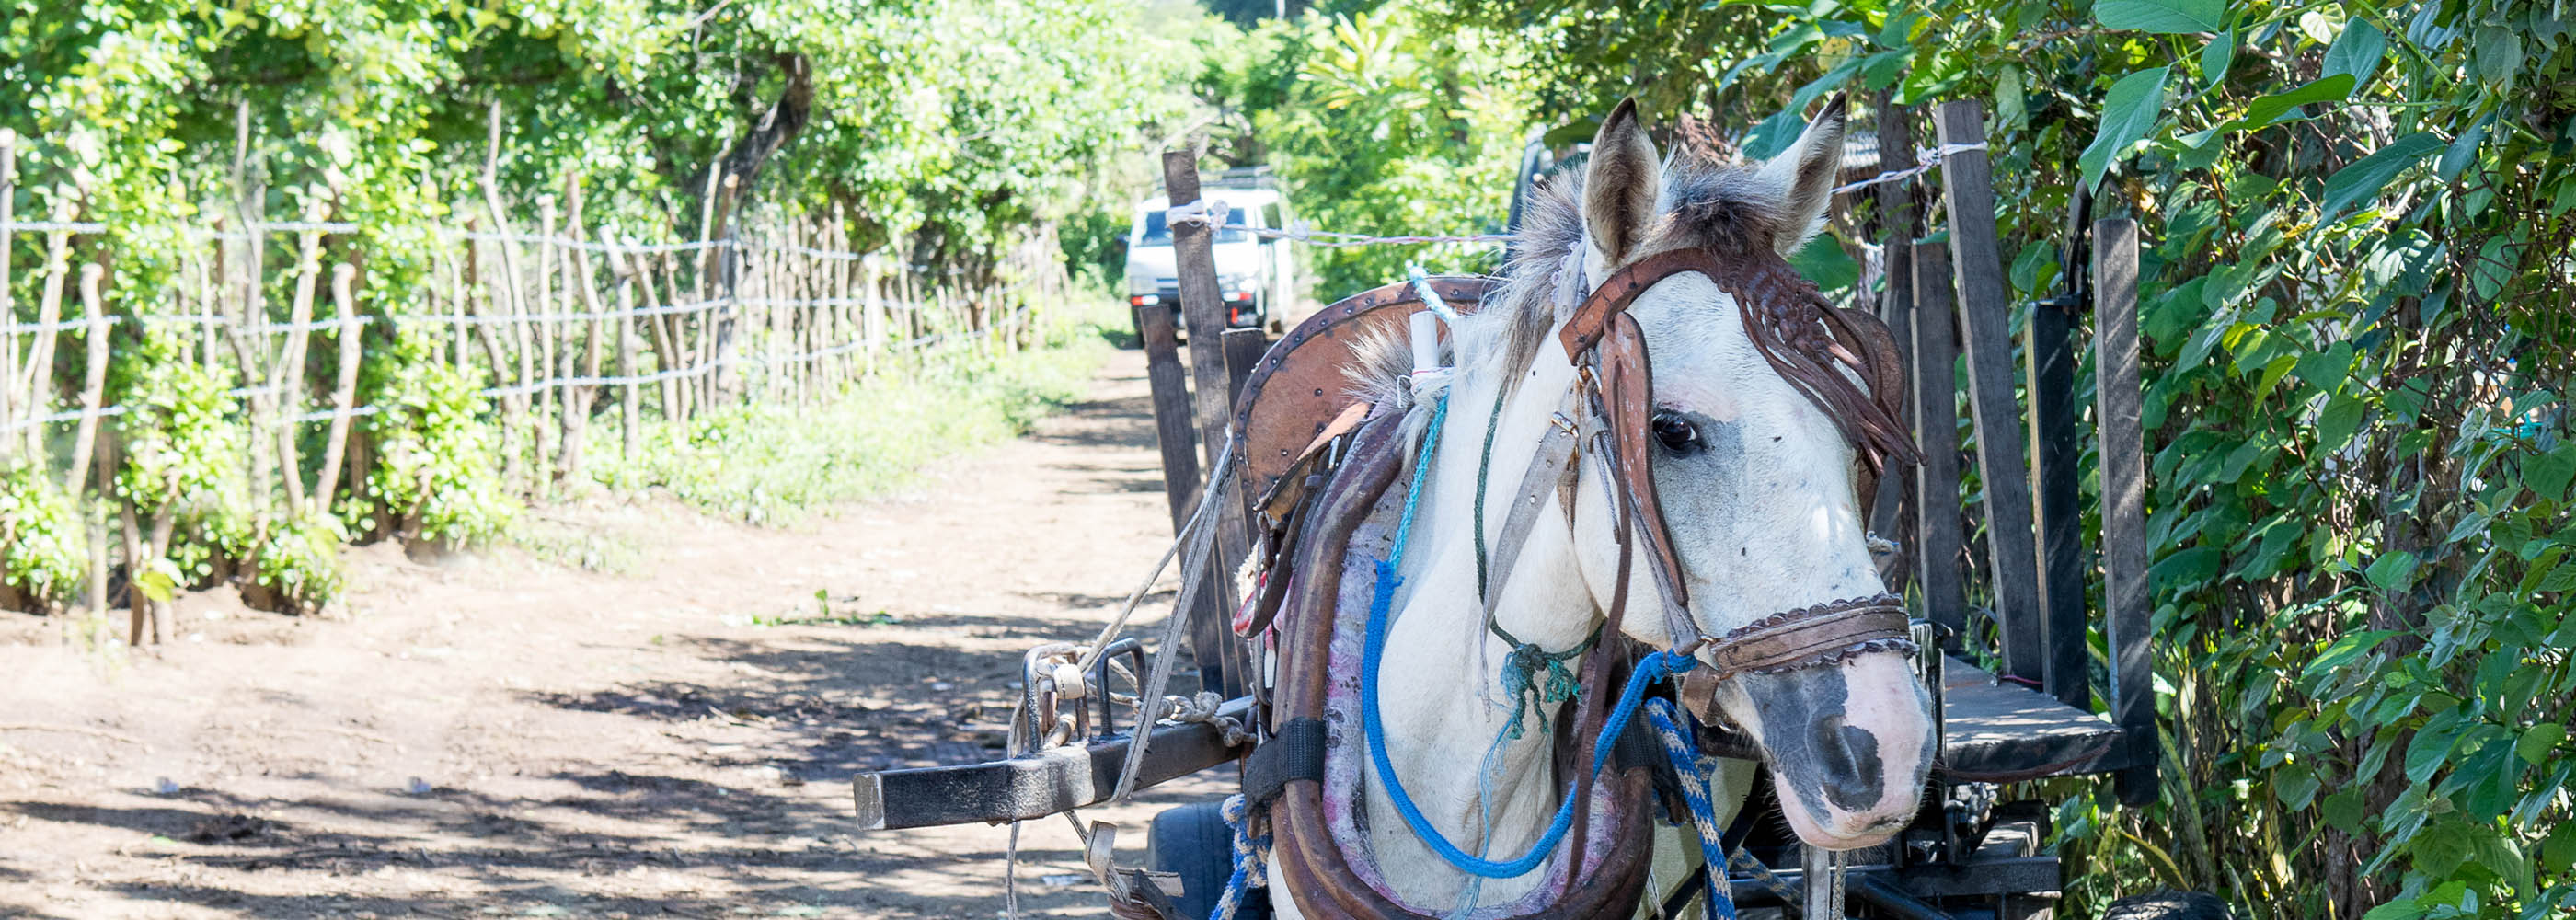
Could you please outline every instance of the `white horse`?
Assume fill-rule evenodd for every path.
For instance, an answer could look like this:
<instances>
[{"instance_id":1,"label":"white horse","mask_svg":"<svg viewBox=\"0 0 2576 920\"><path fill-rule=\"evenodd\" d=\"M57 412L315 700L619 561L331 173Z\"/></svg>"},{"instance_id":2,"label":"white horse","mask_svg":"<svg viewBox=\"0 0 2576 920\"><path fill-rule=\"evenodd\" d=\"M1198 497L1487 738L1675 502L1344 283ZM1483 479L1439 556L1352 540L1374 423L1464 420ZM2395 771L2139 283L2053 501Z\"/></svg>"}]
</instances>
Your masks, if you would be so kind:
<instances>
[{"instance_id":1,"label":"white horse","mask_svg":"<svg viewBox=\"0 0 2576 920\"><path fill-rule=\"evenodd\" d=\"M1662 160L1625 103L1603 123L1584 173L1548 184L1532 208L1505 289L1454 327L1450 409L1401 569L1380 692L1390 764L1431 825L1461 848L1504 861L1531 848L1561 805L1548 731L1506 732L1516 709L1496 688L1510 647L1484 628L1476 542L1495 542L1525 471L1578 374L1553 337L1579 299L1620 267L1670 248L1767 246L1788 254L1820 228L1840 159L1845 114L1838 98L1783 155L1755 168ZM1656 441L1651 467L1699 631L1716 637L1770 614L1884 591L1865 542L1854 447L1830 418L1766 361L1744 327L1734 297L1697 272L1661 280L1628 307L1650 346ZM1879 844L1911 820L1934 752L1928 697L1903 652L1882 649L1804 670L1730 677L1714 693L1717 712L1759 743L1790 826L1805 843L1839 851ZM1501 586L1494 622L1525 642L1553 651L1579 647L1605 619L1618 569L1613 509L1598 465L1585 462L1570 517L1552 497ZM1415 836L1371 766L1356 814L1389 895L1425 914L1508 904L1530 892L1551 869L1481 882L1452 866ZM1643 551L1633 560L1624 633L1654 648L1674 647ZM1719 820L1738 808L1750 784L1750 763L1720 785ZM1301 917L1274 858L1268 872L1279 916ZM1475 526L1479 465L1487 462L1482 535ZM1502 401L1486 455L1487 417L1499 394Z\"/></svg>"}]
</instances>

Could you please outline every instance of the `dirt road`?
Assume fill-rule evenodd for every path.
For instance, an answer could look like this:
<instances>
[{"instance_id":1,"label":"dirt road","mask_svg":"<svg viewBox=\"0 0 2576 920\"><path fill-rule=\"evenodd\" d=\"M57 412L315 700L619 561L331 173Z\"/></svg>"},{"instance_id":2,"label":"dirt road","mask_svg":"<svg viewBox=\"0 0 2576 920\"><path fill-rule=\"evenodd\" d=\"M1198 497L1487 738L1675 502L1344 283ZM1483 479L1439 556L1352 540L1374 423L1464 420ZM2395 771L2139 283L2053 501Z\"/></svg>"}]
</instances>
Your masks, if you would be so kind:
<instances>
[{"instance_id":1,"label":"dirt road","mask_svg":"<svg viewBox=\"0 0 2576 920\"><path fill-rule=\"evenodd\" d=\"M594 574L513 551L438 565L413 564L388 545L355 551L349 613L328 622L257 613L215 595L183 600L175 642L140 654L65 639L60 621L0 613L0 917L88 918L576 916L984 918L1001 912L1003 829L979 826L876 835L852 832L847 779L858 770L982 758L998 752L1021 651L1035 642L1088 637L1169 539L1140 352L1119 351L1097 377L1092 398L1042 422L1031 436L944 465L908 495L846 508L801 530L761 529L711 520L666 501L616 501L539 511L626 571ZM1023 830L1022 904L1028 916L1105 916L1065 822L1049 819ZM1086 813L1123 824L1122 850L1141 847L1144 821L1163 804L1223 792L1210 777L1156 788L1137 806Z\"/></svg>"}]
</instances>

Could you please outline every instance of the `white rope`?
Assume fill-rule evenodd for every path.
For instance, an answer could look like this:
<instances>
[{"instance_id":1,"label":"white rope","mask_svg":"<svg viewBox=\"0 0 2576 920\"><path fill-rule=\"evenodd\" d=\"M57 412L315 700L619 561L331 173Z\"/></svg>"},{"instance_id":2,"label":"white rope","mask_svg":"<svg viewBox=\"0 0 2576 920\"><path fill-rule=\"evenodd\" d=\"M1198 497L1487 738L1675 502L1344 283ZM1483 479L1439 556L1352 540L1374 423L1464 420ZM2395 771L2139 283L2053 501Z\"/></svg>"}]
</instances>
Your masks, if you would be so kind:
<instances>
[{"instance_id":1,"label":"white rope","mask_svg":"<svg viewBox=\"0 0 2576 920\"><path fill-rule=\"evenodd\" d=\"M0 432L11 432L56 423L125 415L130 410L124 406L107 406L92 410L74 410L12 421L4 427L0 427Z\"/></svg>"},{"instance_id":2,"label":"white rope","mask_svg":"<svg viewBox=\"0 0 2576 920\"><path fill-rule=\"evenodd\" d=\"M33 221L13 221L0 222L0 232L102 233L106 231L106 224L98 222Z\"/></svg>"},{"instance_id":3,"label":"white rope","mask_svg":"<svg viewBox=\"0 0 2576 920\"><path fill-rule=\"evenodd\" d=\"M1465 244L1470 245L1505 245L1517 238L1512 234L1419 235L1375 236L1364 234L1270 228L1224 222L1219 215L1230 216L1231 210L1222 199L1204 199L1166 209L1166 225L1198 224L1209 227L1211 231L1239 230L1266 239L1286 239L1333 248L1343 248L1376 245Z\"/></svg>"},{"instance_id":4,"label":"white rope","mask_svg":"<svg viewBox=\"0 0 2576 920\"><path fill-rule=\"evenodd\" d=\"M1883 172L1876 176L1833 188L1830 194L1841 194L1877 185L1900 181L1920 175L1938 166L1948 156L1962 152L1987 150L1987 145L1983 142L1965 144L1945 144L1938 148L1928 148L1917 151L1917 165L1903 169Z\"/></svg>"},{"instance_id":5,"label":"white rope","mask_svg":"<svg viewBox=\"0 0 2576 920\"><path fill-rule=\"evenodd\" d=\"M95 319L85 318L60 320L56 322L0 325L0 335L42 334L79 330L93 326L104 327L113 326L122 322L122 316L104 315Z\"/></svg>"},{"instance_id":6,"label":"white rope","mask_svg":"<svg viewBox=\"0 0 2576 920\"><path fill-rule=\"evenodd\" d=\"M625 254L659 254L725 248L735 244L726 239L658 244L608 241L598 242L568 237L518 233L500 233L485 231L451 231L450 235L463 240L548 244L565 248L593 252Z\"/></svg>"}]
</instances>

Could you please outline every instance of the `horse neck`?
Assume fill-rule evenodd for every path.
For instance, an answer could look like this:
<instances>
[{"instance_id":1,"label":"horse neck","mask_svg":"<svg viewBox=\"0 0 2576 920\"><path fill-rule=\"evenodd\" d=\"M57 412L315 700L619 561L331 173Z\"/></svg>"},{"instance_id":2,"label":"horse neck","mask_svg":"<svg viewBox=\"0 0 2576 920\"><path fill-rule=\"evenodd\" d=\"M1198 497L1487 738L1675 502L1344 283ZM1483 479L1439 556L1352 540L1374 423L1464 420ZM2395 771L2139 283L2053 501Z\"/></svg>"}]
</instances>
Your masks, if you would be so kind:
<instances>
[{"instance_id":1,"label":"horse neck","mask_svg":"<svg viewBox=\"0 0 2576 920\"><path fill-rule=\"evenodd\" d=\"M1542 360L1538 375L1523 374L1500 415L1489 464L1482 448L1501 374L1465 372L1453 387L1444 431L1410 538L1378 689L1390 758L1411 799L1453 844L1498 860L1518 857L1544 831L1560 801L1549 757L1553 733L1529 718L1519 739L1507 737L1515 703L1501 690L1499 675L1510 647L1486 629L1478 589L1474 514L1479 466L1486 466L1484 537L1489 546L1504 527L1523 475L1572 377L1571 369ZM1493 575L1509 574L1496 615L1524 640L1556 652L1578 644L1589 631L1591 603L1576 568L1564 514L1550 503L1516 560L1491 560ZM1428 850L1396 812L1381 780L1372 777L1365 791L1373 847L1389 881L1410 902L1425 907L1454 905L1468 877ZM1486 881L1478 891L1479 903L1499 903L1522 894L1546 873L1542 870L1513 880Z\"/></svg>"}]
</instances>

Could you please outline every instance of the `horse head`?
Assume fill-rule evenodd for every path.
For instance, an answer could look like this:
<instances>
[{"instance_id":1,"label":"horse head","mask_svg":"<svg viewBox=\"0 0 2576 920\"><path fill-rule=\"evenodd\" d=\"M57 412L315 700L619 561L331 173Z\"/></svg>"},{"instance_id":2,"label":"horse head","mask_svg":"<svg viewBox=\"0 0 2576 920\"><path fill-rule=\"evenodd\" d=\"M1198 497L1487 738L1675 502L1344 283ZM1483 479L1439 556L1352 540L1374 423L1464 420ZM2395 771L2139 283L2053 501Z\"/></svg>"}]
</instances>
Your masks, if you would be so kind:
<instances>
[{"instance_id":1,"label":"horse head","mask_svg":"<svg viewBox=\"0 0 2576 920\"><path fill-rule=\"evenodd\" d=\"M1783 306L1746 302L1703 272L1680 272L1655 282L1627 304L1651 356L1651 439L1644 448L1681 590L1658 595L1650 552L1631 553L1623 632L1658 649L1692 644L1670 624L1687 623L1706 637L1727 637L1766 618L1830 602L1878 597L1886 591L1868 550L1858 485L1866 471L1886 458L1829 406L1894 402L1895 377L1849 361L1855 324L1885 335L1872 319L1835 314L1808 294ZM1741 670L1722 677L1702 718L1730 722L1758 742L1791 826L1807 843L1836 850L1881 843L1911 819L1936 750L1928 693L1910 668L1906 643L1882 641L1838 648L1794 667ZM1587 291L1624 267L1672 249L1701 248L1722 263L1773 265L1813 237L1825 218L1843 147L1844 103L1837 97L1784 154L1756 166L1723 166L1688 157L1663 161L1626 102L1604 120L1578 190L1558 190L1580 204L1556 232L1564 272L1580 261ZM1599 465L1586 465L1573 517L1579 568L1594 599L1607 609L1619 583L1618 511ZM1812 372L1796 380L1776 358L1790 350ZM1668 620L1665 599L1677 593L1687 617ZM1847 388L1840 402L1818 394L1819 389ZM1713 648L1693 649L1713 665ZM1894 428L1882 413L1879 437Z\"/></svg>"}]
</instances>

